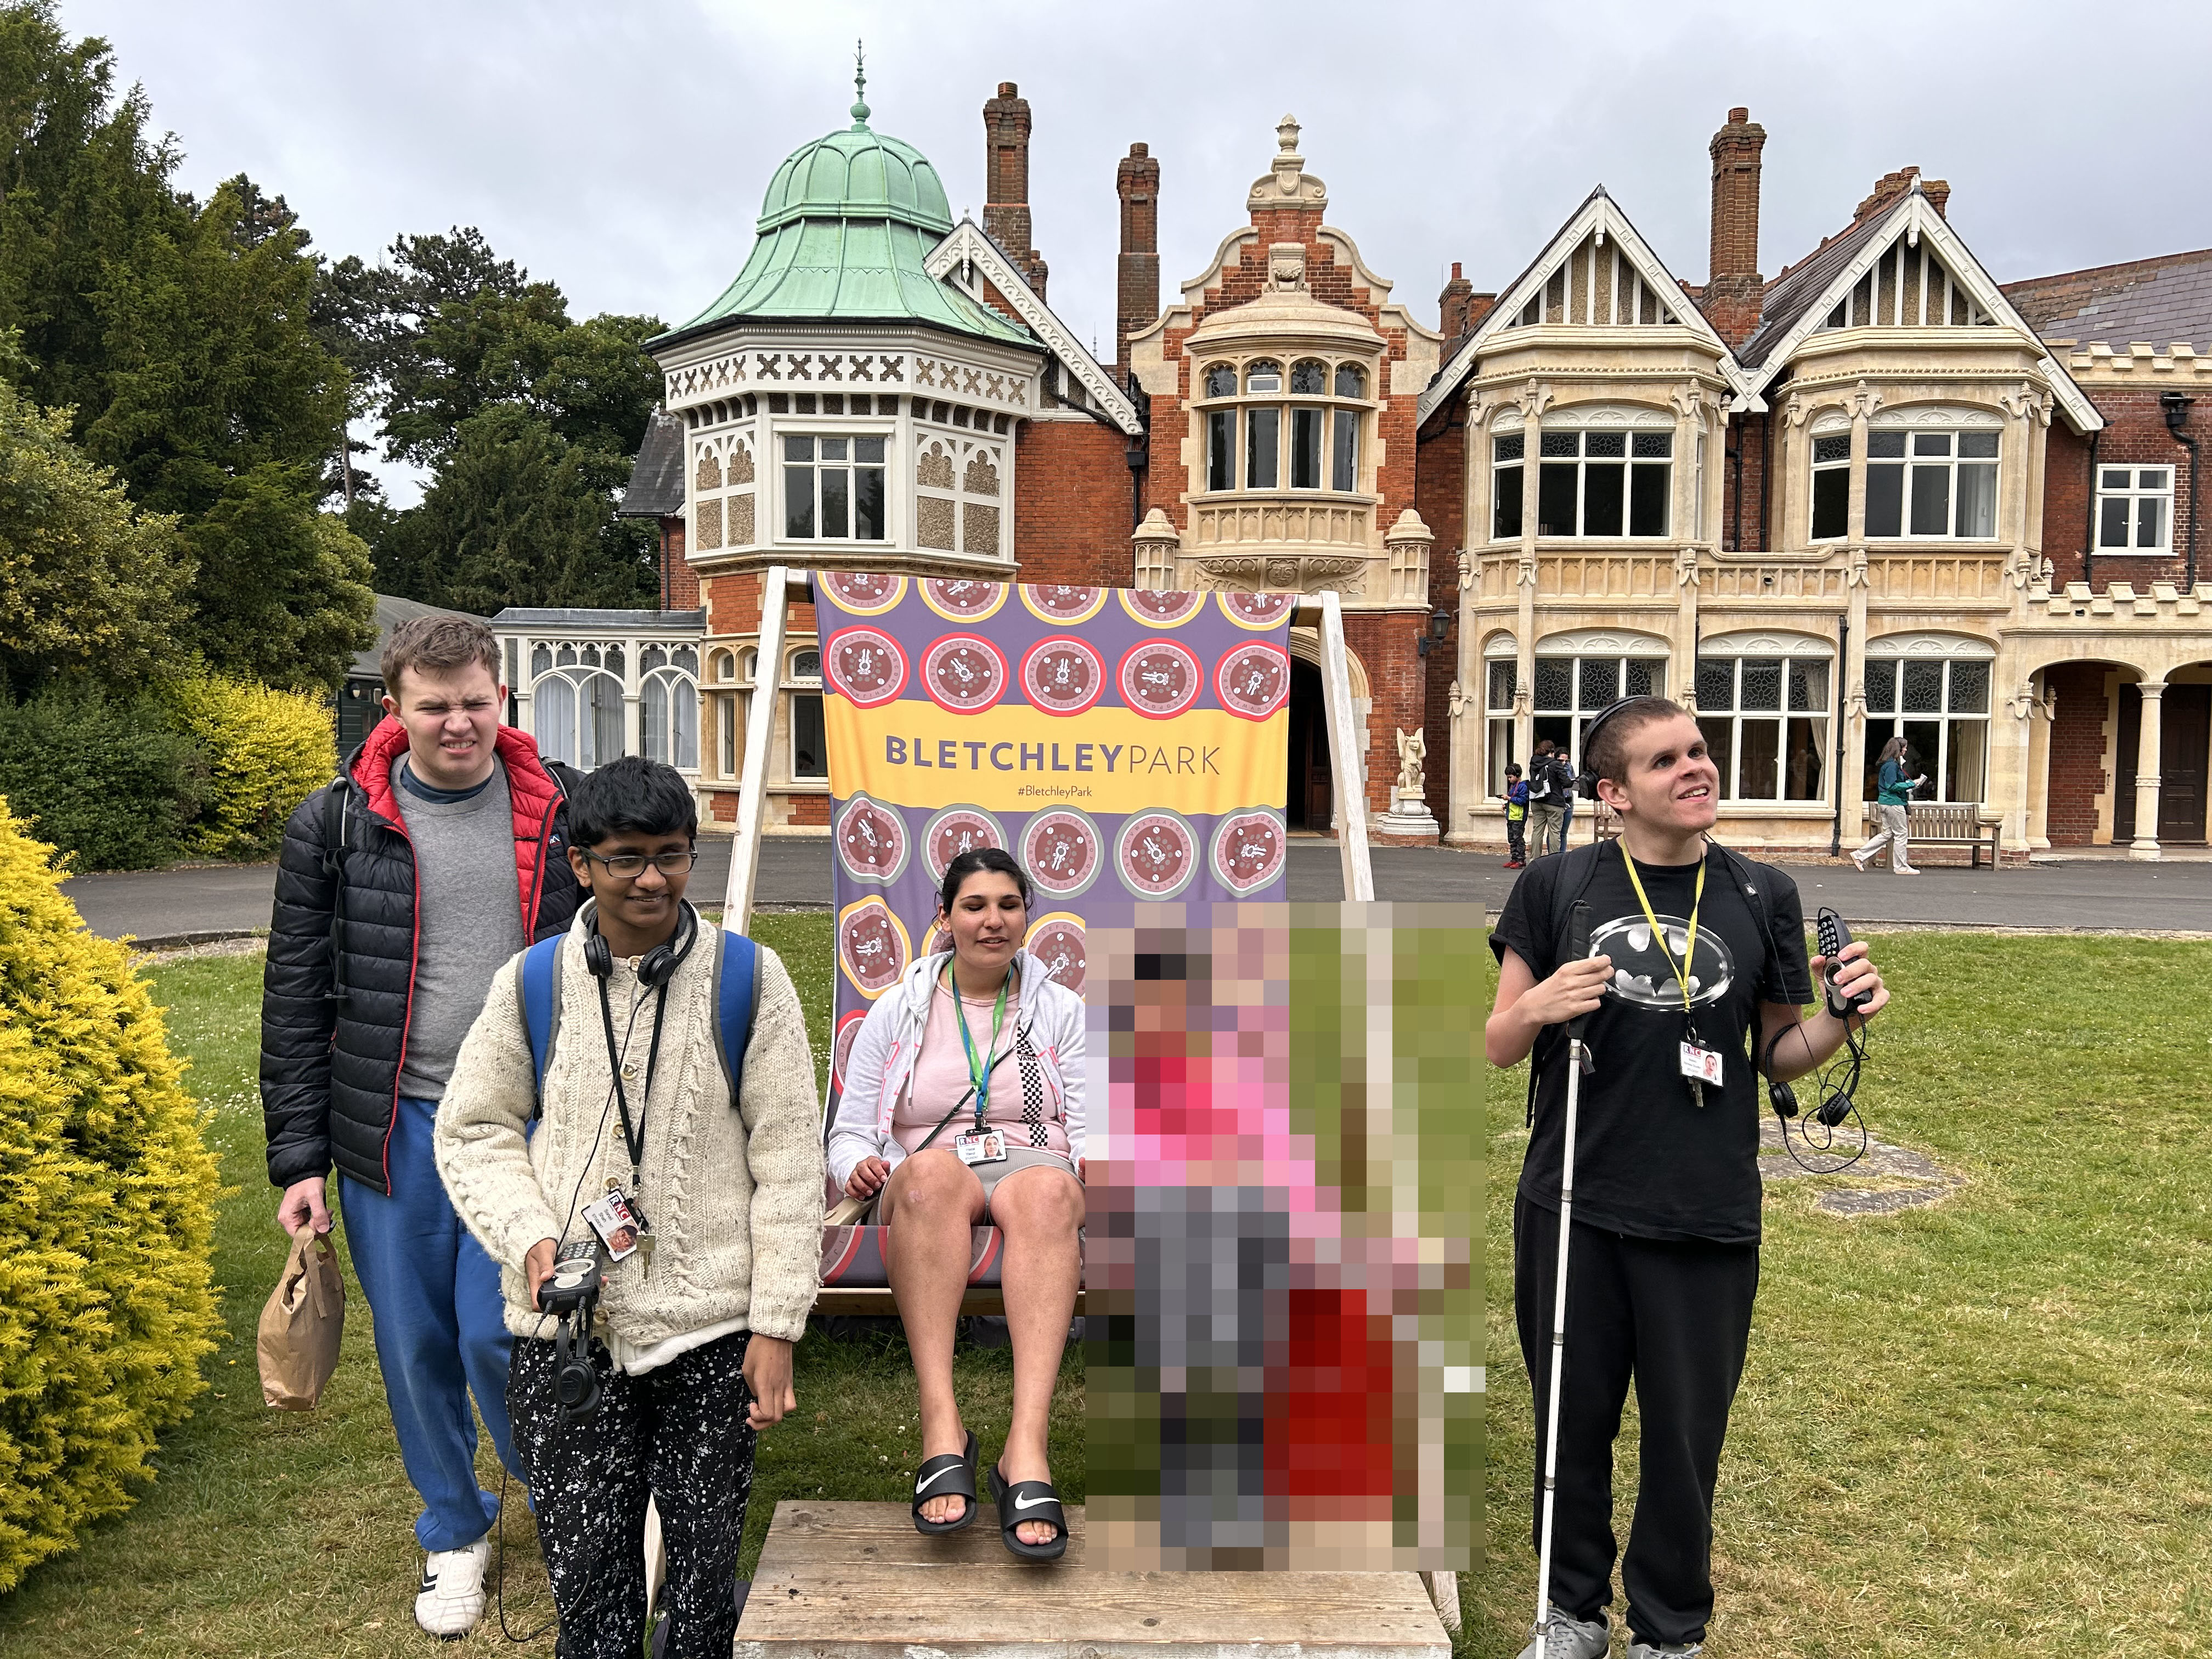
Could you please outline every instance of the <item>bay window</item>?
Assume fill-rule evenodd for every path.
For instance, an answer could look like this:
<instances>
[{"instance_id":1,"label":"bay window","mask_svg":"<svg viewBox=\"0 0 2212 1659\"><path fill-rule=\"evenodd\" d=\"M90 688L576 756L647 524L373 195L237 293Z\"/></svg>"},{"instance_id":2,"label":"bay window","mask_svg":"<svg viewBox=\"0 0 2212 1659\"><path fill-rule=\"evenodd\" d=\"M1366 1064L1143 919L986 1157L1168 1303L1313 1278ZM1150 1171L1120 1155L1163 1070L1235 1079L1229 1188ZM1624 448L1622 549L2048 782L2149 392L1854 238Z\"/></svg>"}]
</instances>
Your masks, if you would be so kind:
<instances>
[{"instance_id":1,"label":"bay window","mask_svg":"<svg viewBox=\"0 0 2212 1659\"><path fill-rule=\"evenodd\" d=\"M1893 428L1872 429L1868 435L1866 534L1870 538L1993 538L1996 534L1996 485L2000 433L1995 430Z\"/></svg>"},{"instance_id":2,"label":"bay window","mask_svg":"<svg viewBox=\"0 0 2212 1659\"><path fill-rule=\"evenodd\" d=\"M1195 412L1203 441L1203 477L1206 491L1328 491L1347 494L1358 490L1363 409L1368 372L1358 364L1331 364L1315 358L1296 360L1286 373L1279 360L1262 358L1242 365L1218 363L1207 366L1199 381L1203 402Z\"/></svg>"},{"instance_id":3,"label":"bay window","mask_svg":"<svg viewBox=\"0 0 2212 1659\"><path fill-rule=\"evenodd\" d=\"M1886 657L1870 652L1864 668L1867 714L1863 760L1866 800L1875 799L1879 751L1893 736L1904 736L1908 746L1908 775L1925 772L1934 787L1917 799L1978 802L1985 796L1992 663L1985 659L1961 655Z\"/></svg>"},{"instance_id":4,"label":"bay window","mask_svg":"<svg viewBox=\"0 0 2212 1659\"><path fill-rule=\"evenodd\" d=\"M792 434L782 439L786 539L880 541L885 538L885 457L887 440L881 436L810 436Z\"/></svg>"},{"instance_id":5,"label":"bay window","mask_svg":"<svg viewBox=\"0 0 2212 1659\"><path fill-rule=\"evenodd\" d=\"M1660 538L1668 534L1674 433L1670 431L1546 431L1540 432L1537 491L1538 535L1547 538ZM1519 535L1524 488L1517 475L1525 470L1525 447L1506 465L1516 473L1510 534ZM1500 495L1493 523L1494 537L1505 526L1505 497Z\"/></svg>"},{"instance_id":6,"label":"bay window","mask_svg":"<svg viewBox=\"0 0 2212 1659\"><path fill-rule=\"evenodd\" d=\"M1824 799L1830 712L1831 656L1820 654L1701 656L1697 665L1698 721L1720 776L1723 799L1747 801L1817 801Z\"/></svg>"}]
</instances>

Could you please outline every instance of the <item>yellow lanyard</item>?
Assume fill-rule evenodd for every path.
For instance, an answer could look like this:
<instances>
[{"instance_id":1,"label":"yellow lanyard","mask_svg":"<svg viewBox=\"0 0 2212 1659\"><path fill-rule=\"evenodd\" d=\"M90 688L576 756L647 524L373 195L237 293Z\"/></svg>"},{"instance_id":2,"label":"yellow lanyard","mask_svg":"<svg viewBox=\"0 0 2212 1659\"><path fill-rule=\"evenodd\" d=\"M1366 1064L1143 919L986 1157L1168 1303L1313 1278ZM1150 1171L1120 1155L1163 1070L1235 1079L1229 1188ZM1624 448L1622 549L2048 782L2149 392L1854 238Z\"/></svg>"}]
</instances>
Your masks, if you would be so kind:
<instances>
[{"instance_id":1,"label":"yellow lanyard","mask_svg":"<svg viewBox=\"0 0 2212 1659\"><path fill-rule=\"evenodd\" d=\"M1698 919L1706 870L1706 860L1700 858L1683 960L1677 963L1637 873L1635 861L1623 846L1623 858L1629 878L1655 938L1670 966L1675 969L1686 1015L1690 1014L1692 1000L1688 969L1693 962Z\"/></svg>"}]
</instances>

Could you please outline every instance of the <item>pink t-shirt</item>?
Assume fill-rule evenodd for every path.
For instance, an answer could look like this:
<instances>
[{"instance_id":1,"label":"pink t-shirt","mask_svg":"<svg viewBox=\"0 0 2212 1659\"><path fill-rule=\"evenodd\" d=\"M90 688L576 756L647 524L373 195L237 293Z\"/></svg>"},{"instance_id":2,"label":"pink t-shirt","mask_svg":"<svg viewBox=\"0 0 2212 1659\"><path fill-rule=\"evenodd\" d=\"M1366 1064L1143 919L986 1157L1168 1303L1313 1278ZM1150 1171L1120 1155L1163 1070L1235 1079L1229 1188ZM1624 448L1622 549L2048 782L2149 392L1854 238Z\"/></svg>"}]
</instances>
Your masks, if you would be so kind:
<instances>
[{"instance_id":1,"label":"pink t-shirt","mask_svg":"<svg viewBox=\"0 0 2212 1659\"><path fill-rule=\"evenodd\" d=\"M891 1127L893 1137L909 1152L918 1147L952 1106L968 1093L972 1080L946 978L941 973L934 987L922 1044L909 1084L895 1109ZM1009 1146L1029 1148L1039 1146L1025 1115L1024 1078L1018 1061L1010 1057L992 1072L986 1121L1008 1132ZM989 1042L997 994L980 998L962 997L974 1049L980 1059ZM1041 1148L1067 1156L1070 1146L1063 1126L1052 1114L1052 1103L1041 1097L1037 1103L1043 1138ZM995 1054L1007 1054L1013 1048L1019 1017L1019 987L1010 989ZM930 1145L949 1150L954 1136L974 1127L974 1103L971 1099Z\"/></svg>"}]
</instances>

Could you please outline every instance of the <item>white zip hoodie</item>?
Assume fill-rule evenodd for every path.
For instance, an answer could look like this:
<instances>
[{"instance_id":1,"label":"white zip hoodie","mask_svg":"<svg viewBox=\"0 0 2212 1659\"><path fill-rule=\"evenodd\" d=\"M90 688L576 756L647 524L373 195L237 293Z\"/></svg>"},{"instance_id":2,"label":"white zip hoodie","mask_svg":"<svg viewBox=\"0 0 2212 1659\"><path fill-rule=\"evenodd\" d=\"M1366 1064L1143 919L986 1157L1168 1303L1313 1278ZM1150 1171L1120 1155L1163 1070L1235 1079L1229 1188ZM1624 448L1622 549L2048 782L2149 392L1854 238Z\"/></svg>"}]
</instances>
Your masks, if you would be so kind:
<instances>
[{"instance_id":1,"label":"white zip hoodie","mask_svg":"<svg viewBox=\"0 0 2212 1659\"><path fill-rule=\"evenodd\" d=\"M907 1154L890 1131L895 1109L912 1075L927 1027L931 998L953 953L946 951L915 962L896 986L872 1005L856 1035L844 1072L842 1091L826 1148L830 1175L841 1190L858 1164L869 1157L882 1157L894 1170ZM1024 948L1013 959L1021 983L1019 1034L1036 1054L1048 1104L1067 1134L1072 1160L1081 1160L1085 1155L1085 1008L1081 998L1052 979L1043 963Z\"/></svg>"}]
</instances>

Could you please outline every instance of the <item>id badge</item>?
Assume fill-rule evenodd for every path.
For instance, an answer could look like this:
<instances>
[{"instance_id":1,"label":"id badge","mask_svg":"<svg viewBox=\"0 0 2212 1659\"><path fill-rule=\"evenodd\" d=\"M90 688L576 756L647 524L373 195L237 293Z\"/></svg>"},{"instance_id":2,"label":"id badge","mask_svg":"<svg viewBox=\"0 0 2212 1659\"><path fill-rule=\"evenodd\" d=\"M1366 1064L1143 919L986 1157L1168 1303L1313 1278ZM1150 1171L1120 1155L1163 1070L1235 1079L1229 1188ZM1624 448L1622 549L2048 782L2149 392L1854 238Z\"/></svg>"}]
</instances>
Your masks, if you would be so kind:
<instances>
[{"instance_id":1,"label":"id badge","mask_svg":"<svg viewBox=\"0 0 2212 1659\"><path fill-rule=\"evenodd\" d=\"M1723 1054L1718 1051L1705 1049L1693 1042L1685 1041L1680 1044L1680 1065L1681 1074L1691 1081L1718 1086L1723 1083Z\"/></svg>"},{"instance_id":2,"label":"id badge","mask_svg":"<svg viewBox=\"0 0 2212 1659\"><path fill-rule=\"evenodd\" d=\"M963 1164L969 1166L1005 1161L1007 1156L1005 1133L994 1130L980 1133L974 1133L961 1134L955 1139L954 1150Z\"/></svg>"},{"instance_id":3,"label":"id badge","mask_svg":"<svg viewBox=\"0 0 2212 1659\"><path fill-rule=\"evenodd\" d=\"M581 1214L605 1247L611 1261L620 1262L638 1250L642 1224L622 1191L611 1191L582 1208Z\"/></svg>"}]
</instances>

